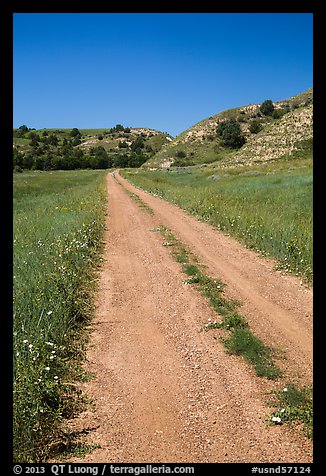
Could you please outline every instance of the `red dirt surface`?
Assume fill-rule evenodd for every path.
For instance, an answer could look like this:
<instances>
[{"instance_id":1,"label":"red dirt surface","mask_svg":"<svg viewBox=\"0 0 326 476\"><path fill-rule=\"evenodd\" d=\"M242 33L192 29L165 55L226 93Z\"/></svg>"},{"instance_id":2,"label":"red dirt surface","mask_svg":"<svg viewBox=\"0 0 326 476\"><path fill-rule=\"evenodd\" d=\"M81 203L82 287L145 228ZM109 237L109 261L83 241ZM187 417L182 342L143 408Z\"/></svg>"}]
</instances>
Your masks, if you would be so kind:
<instances>
[{"instance_id":1,"label":"red dirt surface","mask_svg":"<svg viewBox=\"0 0 326 476\"><path fill-rule=\"evenodd\" d=\"M208 274L226 283L226 295L241 301L240 313L245 316L252 331L270 345L283 352L283 358L276 362L291 380L307 384L312 383L312 290L302 286L297 278L283 275L273 270L274 261L264 259L215 229L191 216L177 207L137 189L116 173L116 179L108 173L108 207L104 262L101 269L96 302L96 314L91 324L91 334L85 368L97 376L80 386L93 402L93 407L69 422L70 430L87 432L87 443L101 445L83 458L71 458L69 462L142 462L180 463L203 462L312 462L312 444L299 430L283 425L267 425L265 420L272 410L266 405L269 390L282 388L282 383L257 377L253 369L240 357L227 354L218 337L222 331L200 332L204 325L217 318L207 301L196 289L184 283L181 267L171 256L169 247L162 246L164 239L154 229L163 224L194 253L207 268ZM150 216L126 192L118 181L149 205L154 213Z\"/></svg>"}]
</instances>

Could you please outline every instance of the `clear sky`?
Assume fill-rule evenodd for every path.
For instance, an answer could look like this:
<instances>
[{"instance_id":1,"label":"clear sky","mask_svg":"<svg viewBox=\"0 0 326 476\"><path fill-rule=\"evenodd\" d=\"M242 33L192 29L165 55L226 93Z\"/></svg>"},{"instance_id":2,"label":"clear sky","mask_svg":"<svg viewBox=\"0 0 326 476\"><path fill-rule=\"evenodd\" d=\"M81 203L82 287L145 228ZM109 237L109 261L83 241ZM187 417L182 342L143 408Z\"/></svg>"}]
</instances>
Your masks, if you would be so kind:
<instances>
[{"instance_id":1,"label":"clear sky","mask_svg":"<svg viewBox=\"0 0 326 476\"><path fill-rule=\"evenodd\" d=\"M307 13L57 13L15 13L14 18L14 128L24 124L36 128L109 128L119 123L125 126L153 128L175 136L201 120L229 108L262 102L266 99L282 100L302 92L313 86L312 61L313 14Z\"/></svg>"}]
</instances>

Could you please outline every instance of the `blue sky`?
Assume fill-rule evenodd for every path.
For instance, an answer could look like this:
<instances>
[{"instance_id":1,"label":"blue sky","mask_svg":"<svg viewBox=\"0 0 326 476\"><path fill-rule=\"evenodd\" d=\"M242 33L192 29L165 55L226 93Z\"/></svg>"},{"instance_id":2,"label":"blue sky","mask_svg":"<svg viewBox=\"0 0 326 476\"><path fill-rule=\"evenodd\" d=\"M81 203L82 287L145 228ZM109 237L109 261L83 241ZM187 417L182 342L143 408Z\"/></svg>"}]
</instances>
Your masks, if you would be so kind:
<instances>
[{"instance_id":1,"label":"blue sky","mask_svg":"<svg viewBox=\"0 0 326 476\"><path fill-rule=\"evenodd\" d=\"M14 18L14 128L24 124L37 129L54 127L71 128L107 128L119 123L125 126L154 128L175 136L199 121L226 109L271 99L275 101L285 99L312 87L312 45L313 15L309 13L75 13L68 14L62 13L15 13Z\"/></svg>"}]
</instances>

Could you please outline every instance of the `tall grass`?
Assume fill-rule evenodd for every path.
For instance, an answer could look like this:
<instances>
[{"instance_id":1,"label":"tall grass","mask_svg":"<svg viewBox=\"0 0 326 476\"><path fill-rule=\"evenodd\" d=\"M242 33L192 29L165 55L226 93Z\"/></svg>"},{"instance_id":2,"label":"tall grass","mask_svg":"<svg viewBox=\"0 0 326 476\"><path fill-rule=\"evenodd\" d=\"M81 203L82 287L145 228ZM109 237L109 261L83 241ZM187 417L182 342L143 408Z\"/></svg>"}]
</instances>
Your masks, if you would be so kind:
<instances>
[{"instance_id":1,"label":"tall grass","mask_svg":"<svg viewBox=\"0 0 326 476\"><path fill-rule=\"evenodd\" d=\"M222 231L231 234L251 248L258 250L278 261L278 267L301 276L308 282L312 282L312 170L311 161L283 161L270 165L256 165L251 167L234 169L203 168L168 171L125 171L121 173L136 185L152 193L176 204Z\"/></svg>"},{"instance_id":2,"label":"tall grass","mask_svg":"<svg viewBox=\"0 0 326 476\"><path fill-rule=\"evenodd\" d=\"M96 278L95 269L100 257L105 217L106 196L105 192L104 171L74 171L36 172L14 174L14 305L14 363L14 408L14 460L21 462L45 461L52 445L58 435L60 421L64 417L71 416L76 409L79 399L73 384L79 372L78 365L83 354L83 345L81 329L92 313L92 293Z\"/></svg>"}]
</instances>

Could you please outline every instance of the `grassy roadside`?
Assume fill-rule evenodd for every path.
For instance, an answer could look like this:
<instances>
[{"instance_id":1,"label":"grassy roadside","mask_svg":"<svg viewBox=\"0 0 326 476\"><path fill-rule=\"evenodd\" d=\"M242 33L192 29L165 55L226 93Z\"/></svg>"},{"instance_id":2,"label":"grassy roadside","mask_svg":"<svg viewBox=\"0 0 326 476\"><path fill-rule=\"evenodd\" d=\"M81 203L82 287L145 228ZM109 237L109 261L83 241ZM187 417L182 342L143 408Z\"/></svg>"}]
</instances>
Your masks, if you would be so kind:
<instances>
[{"instance_id":1,"label":"grassy roadside","mask_svg":"<svg viewBox=\"0 0 326 476\"><path fill-rule=\"evenodd\" d=\"M30 173L14 174L14 307L14 360L13 364L14 376L13 414L14 422L14 460L18 462L40 462L46 460L56 441L60 440L60 423L63 418L72 416L82 402L73 382L85 377L80 366L87 337L83 329L93 312L93 292L96 282L96 268L100 259L106 211L105 175L108 171L72 171L40 172L34 171Z\"/></svg>"},{"instance_id":2,"label":"grassy roadside","mask_svg":"<svg viewBox=\"0 0 326 476\"><path fill-rule=\"evenodd\" d=\"M283 271L296 274L311 285L313 278L312 202L312 160L306 157L298 159L283 160L247 167L220 168L211 166L199 168L186 168L167 171L124 170L120 173L135 185L151 193L174 203L202 220L207 222L223 232L229 233L247 246L277 260L277 268Z\"/></svg>"}]
</instances>

